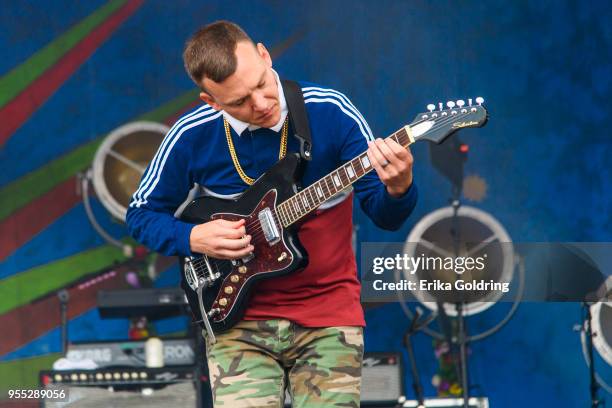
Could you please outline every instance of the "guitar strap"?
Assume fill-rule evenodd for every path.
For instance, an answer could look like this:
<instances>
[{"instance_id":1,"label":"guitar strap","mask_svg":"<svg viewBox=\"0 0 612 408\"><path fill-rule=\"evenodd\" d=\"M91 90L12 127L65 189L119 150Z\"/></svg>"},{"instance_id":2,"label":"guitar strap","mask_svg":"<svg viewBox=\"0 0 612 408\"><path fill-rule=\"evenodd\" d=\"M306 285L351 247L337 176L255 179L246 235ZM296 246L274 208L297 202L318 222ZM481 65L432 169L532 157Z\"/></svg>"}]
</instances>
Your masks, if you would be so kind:
<instances>
[{"instance_id":1,"label":"guitar strap","mask_svg":"<svg viewBox=\"0 0 612 408\"><path fill-rule=\"evenodd\" d=\"M300 85L295 81L283 79L281 81L285 98L288 106L289 115L289 119L295 134L293 135L300 141L300 156L303 160L310 161L312 158L312 139L304 99Z\"/></svg>"}]
</instances>

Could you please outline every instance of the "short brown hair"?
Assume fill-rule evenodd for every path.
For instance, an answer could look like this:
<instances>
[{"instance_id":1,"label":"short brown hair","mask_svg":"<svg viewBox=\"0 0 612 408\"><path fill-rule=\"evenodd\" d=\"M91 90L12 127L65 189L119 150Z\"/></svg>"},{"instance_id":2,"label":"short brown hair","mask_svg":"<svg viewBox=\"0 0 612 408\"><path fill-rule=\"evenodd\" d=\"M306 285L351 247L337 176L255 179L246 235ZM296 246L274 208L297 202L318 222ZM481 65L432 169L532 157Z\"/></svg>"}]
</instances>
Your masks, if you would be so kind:
<instances>
[{"instance_id":1,"label":"short brown hair","mask_svg":"<svg viewBox=\"0 0 612 408\"><path fill-rule=\"evenodd\" d=\"M237 63L235 52L237 43L241 41L248 41L253 43L251 39L242 28L232 22L221 20L207 25L199 30L187 41L183 54L184 66L192 80L203 89L203 81L205 77L215 82L222 82L235 72Z\"/></svg>"}]
</instances>

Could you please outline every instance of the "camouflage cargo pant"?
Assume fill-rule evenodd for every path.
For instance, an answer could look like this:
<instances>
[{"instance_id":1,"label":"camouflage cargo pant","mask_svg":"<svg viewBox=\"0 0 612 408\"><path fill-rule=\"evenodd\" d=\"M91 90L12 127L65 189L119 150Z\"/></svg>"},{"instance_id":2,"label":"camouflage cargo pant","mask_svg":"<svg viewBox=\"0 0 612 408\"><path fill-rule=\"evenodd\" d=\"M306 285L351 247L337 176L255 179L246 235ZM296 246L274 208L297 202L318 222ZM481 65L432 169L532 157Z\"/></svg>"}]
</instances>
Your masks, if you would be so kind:
<instances>
[{"instance_id":1,"label":"camouflage cargo pant","mask_svg":"<svg viewBox=\"0 0 612 408\"><path fill-rule=\"evenodd\" d=\"M244 408L248 407L267 408L283 407L286 388L290 394L293 408L344 407L359 408L361 369L363 351L363 328L356 327L305 328L287 320L268 320L264 321L241 321L232 329L217 336L217 344L211 345L207 340L207 354L215 408Z\"/></svg>"}]
</instances>

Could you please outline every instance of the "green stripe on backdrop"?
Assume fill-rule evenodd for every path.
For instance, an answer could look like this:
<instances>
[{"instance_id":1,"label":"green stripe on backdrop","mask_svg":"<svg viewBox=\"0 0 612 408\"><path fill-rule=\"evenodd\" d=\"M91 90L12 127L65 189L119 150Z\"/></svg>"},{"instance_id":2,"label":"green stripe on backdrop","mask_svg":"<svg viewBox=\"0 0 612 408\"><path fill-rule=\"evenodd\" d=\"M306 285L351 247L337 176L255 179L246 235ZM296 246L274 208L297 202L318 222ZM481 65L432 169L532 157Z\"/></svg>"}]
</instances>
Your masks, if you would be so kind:
<instances>
[{"instance_id":1,"label":"green stripe on backdrop","mask_svg":"<svg viewBox=\"0 0 612 408\"><path fill-rule=\"evenodd\" d=\"M38 379L39 371L51 369L54 362L61 357L61 353L54 353L46 355L4 362L0 362L0 399L5 398L9 389L31 389L38 388Z\"/></svg>"},{"instance_id":2,"label":"green stripe on backdrop","mask_svg":"<svg viewBox=\"0 0 612 408\"><path fill-rule=\"evenodd\" d=\"M4 219L17 210L50 190L57 185L90 166L96 151L106 135L102 135L91 141L8 184L0 190L0 220ZM162 121L176 113L182 108L198 98L198 90L192 90L185 93L154 110L146 113L132 120L141 120Z\"/></svg>"},{"instance_id":3,"label":"green stripe on backdrop","mask_svg":"<svg viewBox=\"0 0 612 408\"><path fill-rule=\"evenodd\" d=\"M28 303L52 291L62 288L87 275L110 267L119 262L125 261L127 258L119 248L109 245L104 245L60 260L24 271L0 281L0 315L15 308Z\"/></svg>"},{"instance_id":4,"label":"green stripe on backdrop","mask_svg":"<svg viewBox=\"0 0 612 408\"><path fill-rule=\"evenodd\" d=\"M0 220L7 218L10 214L51 190L57 185L68 179L80 171L82 171L90 165L96 150L102 141L102 137L97 139L82 146L62 156L10 183L0 190Z\"/></svg>"},{"instance_id":5,"label":"green stripe on backdrop","mask_svg":"<svg viewBox=\"0 0 612 408\"><path fill-rule=\"evenodd\" d=\"M96 27L109 17L114 12L127 2L125 0L112 0L98 9L40 50L35 53L25 61L13 69L0 79L0 108L7 103L22 91L32 82L59 60L64 55Z\"/></svg>"},{"instance_id":6,"label":"green stripe on backdrop","mask_svg":"<svg viewBox=\"0 0 612 408\"><path fill-rule=\"evenodd\" d=\"M199 100L199 89L194 89L184 93L168 102L156 109L140 116L135 120L164 121L170 117L177 114L188 105Z\"/></svg>"}]
</instances>

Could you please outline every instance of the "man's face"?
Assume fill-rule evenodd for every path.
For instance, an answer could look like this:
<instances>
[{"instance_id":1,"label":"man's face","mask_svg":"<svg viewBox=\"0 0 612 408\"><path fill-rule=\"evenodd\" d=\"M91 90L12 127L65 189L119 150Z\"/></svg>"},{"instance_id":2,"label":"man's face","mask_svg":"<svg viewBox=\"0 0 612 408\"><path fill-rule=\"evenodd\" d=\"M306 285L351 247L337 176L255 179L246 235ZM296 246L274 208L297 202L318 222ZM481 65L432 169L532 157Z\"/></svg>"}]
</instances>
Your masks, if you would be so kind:
<instances>
[{"instance_id":1,"label":"man's face","mask_svg":"<svg viewBox=\"0 0 612 408\"><path fill-rule=\"evenodd\" d=\"M272 65L271 57L265 47L258 43L256 49L250 42L242 41L237 44L236 51L237 63L236 72L223 81L218 83L205 77L203 85L207 92L200 92L201 99L217 110L224 110L235 118L253 125L264 127L273 127L280 119L280 105L276 77L271 69Z\"/></svg>"}]
</instances>

